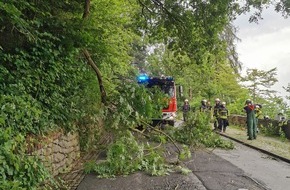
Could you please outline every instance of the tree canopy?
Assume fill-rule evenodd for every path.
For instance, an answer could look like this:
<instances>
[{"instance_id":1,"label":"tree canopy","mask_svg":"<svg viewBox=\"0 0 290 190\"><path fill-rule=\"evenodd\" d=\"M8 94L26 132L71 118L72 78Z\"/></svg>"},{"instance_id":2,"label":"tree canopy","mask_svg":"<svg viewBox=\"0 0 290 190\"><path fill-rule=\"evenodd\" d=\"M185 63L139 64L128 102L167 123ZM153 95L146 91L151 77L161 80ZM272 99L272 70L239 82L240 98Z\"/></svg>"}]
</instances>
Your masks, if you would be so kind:
<instances>
[{"instance_id":1,"label":"tree canopy","mask_svg":"<svg viewBox=\"0 0 290 190\"><path fill-rule=\"evenodd\" d=\"M160 105L156 104L161 98L151 96L146 89L137 85L135 80L138 72L143 71L156 75L162 74L174 76L178 85L185 86L185 96L192 98L192 102L197 103L203 98L213 100L216 96L234 105L236 111L248 93L239 83L239 73L241 66L235 47L235 28L230 24L238 15L246 12L255 7L257 11L249 20L254 21L260 18L260 12L274 2L276 10L286 17L290 14L290 4L288 0L273 1L255 0L236 1L232 0L89 0L76 0L64 1L54 0L46 1L24 0L1 0L0 5L0 111L0 129L12 136L34 134L42 134L52 129L60 128L68 131L79 130L84 136L102 130L98 123L100 118L104 120L106 130L124 131L146 121L160 110ZM19 179L10 178L11 184ZM0 188L8 187L0 182ZM28 182L21 187L30 187ZM9 141L3 135L3 142ZM91 128L86 126L96 126Z\"/></svg>"},{"instance_id":2,"label":"tree canopy","mask_svg":"<svg viewBox=\"0 0 290 190\"><path fill-rule=\"evenodd\" d=\"M251 95L252 95L254 101L255 101L260 98L267 97L273 97L276 91L274 90L270 90L273 85L278 81L276 77L277 73L276 74L277 68L274 68L267 71L255 69L247 69L245 78L243 76L241 82L249 82L246 85L249 90Z\"/></svg>"}]
</instances>

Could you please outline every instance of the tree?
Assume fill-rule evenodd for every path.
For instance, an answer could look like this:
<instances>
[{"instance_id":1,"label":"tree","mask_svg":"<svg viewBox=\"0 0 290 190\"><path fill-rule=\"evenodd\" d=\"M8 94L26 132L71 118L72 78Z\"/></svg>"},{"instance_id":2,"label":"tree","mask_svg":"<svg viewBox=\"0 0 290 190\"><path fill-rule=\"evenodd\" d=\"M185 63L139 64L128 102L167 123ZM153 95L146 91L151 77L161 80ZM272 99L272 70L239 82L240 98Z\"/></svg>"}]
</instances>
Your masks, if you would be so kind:
<instances>
[{"instance_id":1,"label":"tree","mask_svg":"<svg viewBox=\"0 0 290 190\"><path fill-rule=\"evenodd\" d=\"M283 87L287 93L290 93L290 84L289 82L287 87ZM286 96L287 99L290 100L290 94L287 95L289 96Z\"/></svg>"},{"instance_id":2,"label":"tree","mask_svg":"<svg viewBox=\"0 0 290 190\"><path fill-rule=\"evenodd\" d=\"M253 102L259 99L260 98L267 98L273 97L273 95L277 92L274 90L269 89L278 81L276 77L277 73L276 74L277 68L274 68L267 71L255 69L247 69L246 74L246 76L242 77L241 78L241 82L246 82L245 85L248 89L253 98Z\"/></svg>"},{"instance_id":3,"label":"tree","mask_svg":"<svg viewBox=\"0 0 290 190\"><path fill-rule=\"evenodd\" d=\"M206 1L198 0L193 2L184 0L178 1L170 1L148 0L150 1L138 0L143 9L141 13L144 17L145 24L140 26L140 27L151 40L156 43L162 43L172 50L185 54L192 59L192 63L197 64L202 64L207 59L209 54L213 54L224 50L224 43L219 34L223 31L224 27L229 21L228 16L232 6L229 0L215 1Z\"/></svg>"},{"instance_id":4,"label":"tree","mask_svg":"<svg viewBox=\"0 0 290 190\"><path fill-rule=\"evenodd\" d=\"M46 1L24 0L6 0L0 2L0 102L1 106L0 119L0 128L11 128L12 138L16 134L26 135L30 133L42 134L51 129L62 128L69 131L75 129L75 124L81 123L78 127L81 135L91 134L91 129L100 130L100 125L96 125L99 117L107 119L106 127L112 131L125 131L135 126L137 122L150 120L156 110L160 111L157 102L150 97L145 89L134 83L136 72L131 63L135 63L147 68L154 74L160 73L173 76L179 84L191 90L197 104L203 98L212 99L215 95L227 101L238 100L244 95L243 90L237 83L237 76L240 66L233 43L235 30L229 24L237 15L249 10L251 6L260 9L274 1L247 0L244 6L240 6L236 1L230 0L211 1L207 0L109 0L76 0L64 1L54 0ZM281 0L276 5L276 10L281 12L285 15L289 15L289 1ZM106 88L106 98L108 105L101 104L101 95ZM146 51L148 47L157 47L153 54L148 55ZM88 59L91 66L95 65L93 71L87 64ZM97 81L95 75L94 70L99 76L101 80ZM81 136L81 140L90 138ZM256 85L255 90L260 86Z\"/></svg>"},{"instance_id":5,"label":"tree","mask_svg":"<svg viewBox=\"0 0 290 190\"><path fill-rule=\"evenodd\" d=\"M273 0L254 0L256 1L250 0L246 0L241 4L240 4L238 9L236 9L238 15L246 12L249 12L254 9L255 10L254 14L250 16L249 21L252 22L258 22L261 18L262 20L262 11L270 6L274 6L274 7L276 11L281 13L283 17L287 18L290 14L290 4L288 0L281 0L277 1Z\"/></svg>"},{"instance_id":6,"label":"tree","mask_svg":"<svg viewBox=\"0 0 290 190\"><path fill-rule=\"evenodd\" d=\"M228 24L225 28L221 36L227 44L226 52L227 54L227 58L231 67L233 68L236 74L237 74L241 71L242 67L242 64L239 59L238 52L237 54L235 42L240 40L236 35L237 30L232 24Z\"/></svg>"}]
</instances>

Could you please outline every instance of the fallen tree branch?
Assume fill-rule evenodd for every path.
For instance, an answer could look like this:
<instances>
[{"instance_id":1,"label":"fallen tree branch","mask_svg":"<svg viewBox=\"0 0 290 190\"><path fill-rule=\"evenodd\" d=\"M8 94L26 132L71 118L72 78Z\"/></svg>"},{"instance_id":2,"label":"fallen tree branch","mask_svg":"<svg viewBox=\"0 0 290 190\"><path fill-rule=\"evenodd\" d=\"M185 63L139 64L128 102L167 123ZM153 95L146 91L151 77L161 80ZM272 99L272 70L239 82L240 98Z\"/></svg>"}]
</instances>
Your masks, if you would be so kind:
<instances>
[{"instance_id":1,"label":"fallen tree branch","mask_svg":"<svg viewBox=\"0 0 290 190\"><path fill-rule=\"evenodd\" d=\"M155 131L164 135L171 141L178 151L179 154L181 154L181 150L180 149L175 142L169 135L162 131L158 129L157 129L144 121L141 120L141 122L154 131Z\"/></svg>"},{"instance_id":2,"label":"fallen tree branch","mask_svg":"<svg viewBox=\"0 0 290 190\"><path fill-rule=\"evenodd\" d=\"M102 103L106 104L106 93L105 89L103 85L101 73L100 71L92 59L87 49L83 49L83 53L85 57L86 58L88 63L94 70L97 76L99 84L99 86L101 94L101 99Z\"/></svg>"},{"instance_id":3,"label":"fallen tree branch","mask_svg":"<svg viewBox=\"0 0 290 190\"><path fill-rule=\"evenodd\" d=\"M150 138L150 136L146 134L145 134L141 131L139 130L134 128L130 128L130 130L131 130L138 133L143 135L144 136L148 138Z\"/></svg>"}]
</instances>

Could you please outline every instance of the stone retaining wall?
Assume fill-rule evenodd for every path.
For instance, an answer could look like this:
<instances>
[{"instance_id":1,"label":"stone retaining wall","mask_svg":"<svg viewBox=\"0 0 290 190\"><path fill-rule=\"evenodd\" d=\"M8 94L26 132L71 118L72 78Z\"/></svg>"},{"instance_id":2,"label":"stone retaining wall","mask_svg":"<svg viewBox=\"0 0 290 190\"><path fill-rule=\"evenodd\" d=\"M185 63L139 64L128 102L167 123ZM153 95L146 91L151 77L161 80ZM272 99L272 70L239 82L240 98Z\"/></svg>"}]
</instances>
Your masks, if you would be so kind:
<instances>
[{"instance_id":1,"label":"stone retaining wall","mask_svg":"<svg viewBox=\"0 0 290 190\"><path fill-rule=\"evenodd\" d=\"M244 127L246 127L246 116L236 115L230 115L229 120L230 125L234 125ZM276 120L269 119L267 120L263 119L259 119L258 123L258 127L266 127L272 125L275 129L277 135L279 135L279 130L280 130L278 125L278 121ZM286 126L284 126L283 131L285 132L286 138L290 139L290 121L289 119Z\"/></svg>"},{"instance_id":2,"label":"stone retaining wall","mask_svg":"<svg viewBox=\"0 0 290 190\"><path fill-rule=\"evenodd\" d=\"M46 136L38 137L28 137L27 140L28 150L28 154L33 155L38 155L41 160L53 176L57 175L64 172L70 171L73 164L72 163L78 159L79 159L80 155L79 137L77 133L71 133L65 134L62 132L54 132Z\"/></svg>"}]
</instances>

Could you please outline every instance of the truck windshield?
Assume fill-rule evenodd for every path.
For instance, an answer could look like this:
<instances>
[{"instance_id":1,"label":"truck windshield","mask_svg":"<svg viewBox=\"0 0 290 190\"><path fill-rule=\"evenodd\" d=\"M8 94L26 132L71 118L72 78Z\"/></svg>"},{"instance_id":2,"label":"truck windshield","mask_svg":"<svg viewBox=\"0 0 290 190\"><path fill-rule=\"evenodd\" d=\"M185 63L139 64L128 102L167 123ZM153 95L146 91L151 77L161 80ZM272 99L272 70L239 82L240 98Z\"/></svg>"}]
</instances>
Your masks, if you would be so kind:
<instances>
[{"instance_id":1,"label":"truck windshield","mask_svg":"<svg viewBox=\"0 0 290 190\"><path fill-rule=\"evenodd\" d=\"M161 89L165 94L170 95L168 96L172 98L173 96L174 98L174 87L169 85L163 85L162 84Z\"/></svg>"}]
</instances>

